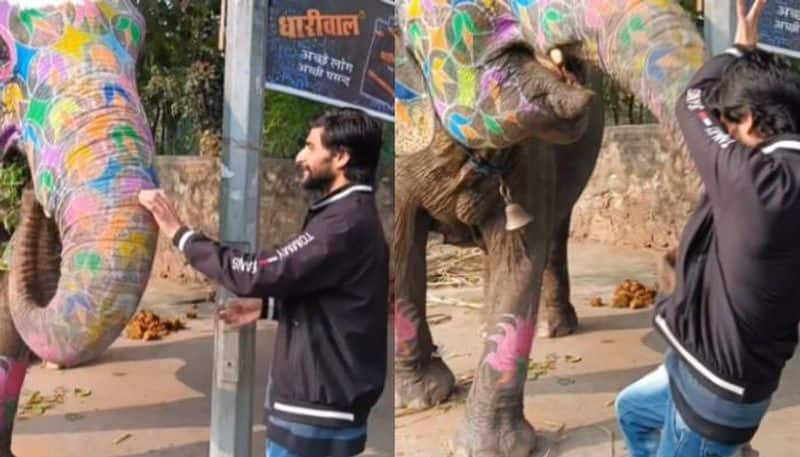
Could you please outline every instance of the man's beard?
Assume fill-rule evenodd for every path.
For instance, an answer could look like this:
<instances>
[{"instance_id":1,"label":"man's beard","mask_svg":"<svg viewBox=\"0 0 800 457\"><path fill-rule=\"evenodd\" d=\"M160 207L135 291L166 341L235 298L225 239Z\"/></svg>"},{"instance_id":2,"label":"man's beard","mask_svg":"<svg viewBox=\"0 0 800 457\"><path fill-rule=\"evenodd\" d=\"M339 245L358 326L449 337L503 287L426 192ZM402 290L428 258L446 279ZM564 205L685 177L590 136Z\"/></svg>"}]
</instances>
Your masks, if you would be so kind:
<instances>
[{"instance_id":1,"label":"man's beard","mask_svg":"<svg viewBox=\"0 0 800 457\"><path fill-rule=\"evenodd\" d=\"M333 182L334 178L333 174L329 170L316 172L316 173L309 169L305 169L309 176L305 179L301 178L301 184L304 189L312 191L318 191L323 193L327 193Z\"/></svg>"}]
</instances>

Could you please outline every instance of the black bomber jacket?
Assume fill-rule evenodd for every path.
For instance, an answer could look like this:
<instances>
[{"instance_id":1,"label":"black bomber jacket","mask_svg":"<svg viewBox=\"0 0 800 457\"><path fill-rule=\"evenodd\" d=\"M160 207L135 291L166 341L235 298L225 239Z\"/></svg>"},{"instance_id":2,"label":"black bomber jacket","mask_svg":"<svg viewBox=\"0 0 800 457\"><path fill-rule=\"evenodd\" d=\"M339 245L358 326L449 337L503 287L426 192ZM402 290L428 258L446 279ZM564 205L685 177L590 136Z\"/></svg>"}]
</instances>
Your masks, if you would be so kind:
<instances>
[{"instance_id":1,"label":"black bomber jacket","mask_svg":"<svg viewBox=\"0 0 800 457\"><path fill-rule=\"evenodd\" d=\"M311 206L301 234L280 248L258 254L245 253L223 246L201 234L184 228L177 233L173 241L193 267L238 296L263 298L267 316L279 322L271 370L272 383L266 407L270 415L294 422L331 427L351 427L364 425L369 412L383 391L387 366L388 288L388 250L371 186L352 185L340 190Z\"/></svg>"},{"instance_id":2,"label":"black bomber jacket","mask_svg":"<svg viewBox=\"0 0 800 457\"><path fill-rule=\"evenodd\" d=\"M694 77L676 109L677 119L705 189L698 208L689 220L683 234L676 264L677 284L672 295L658 297L654 324L697 380L722 399L743 404L760 402L769 399L778 386L782 369L797 347L800 316L800 243L797 238L800 231L800 135L782 135L752 149L730 137L706 101L709 90L742 51L734 47L709 61ZM745 441L755 430L744 430L741 435ZM680 411L686 420L692 411Z\"/></svg>"}]
</instances>

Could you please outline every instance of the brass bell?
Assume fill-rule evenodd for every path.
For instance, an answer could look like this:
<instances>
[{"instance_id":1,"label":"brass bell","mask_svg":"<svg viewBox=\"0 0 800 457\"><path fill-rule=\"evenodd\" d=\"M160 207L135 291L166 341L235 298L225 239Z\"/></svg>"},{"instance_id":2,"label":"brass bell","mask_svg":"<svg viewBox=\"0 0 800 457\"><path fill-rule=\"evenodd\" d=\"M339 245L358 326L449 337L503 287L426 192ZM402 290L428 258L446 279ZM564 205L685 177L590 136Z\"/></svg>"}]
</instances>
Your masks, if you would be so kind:
<instances>
[{"instance_id":1,"label":"brass bell","mask_svg":"<svg viewBox=\"0 0 800 457\"><path fill-rule=\"evenodd\" d=\"M506 221L506 225L505 227L507 231L513 231L524 227L533 221L533 217L524 210L520 204L512 203L505 206Z\"/></svg>"},{"instance_id":2,"label":"brass bell","mask_svg":"<svg viewBox=\"0 0 800 457\"><path fill-rule=\"evenodd\" d=\"M514 231L524 227L533 221L533 217L525 211L523 207L517 203L513 203L510 190L505 183L501 180L499 191L504 200L506 205L505 207L506 223L505 227L507 231Z\"/></svg>"}]
</instances>

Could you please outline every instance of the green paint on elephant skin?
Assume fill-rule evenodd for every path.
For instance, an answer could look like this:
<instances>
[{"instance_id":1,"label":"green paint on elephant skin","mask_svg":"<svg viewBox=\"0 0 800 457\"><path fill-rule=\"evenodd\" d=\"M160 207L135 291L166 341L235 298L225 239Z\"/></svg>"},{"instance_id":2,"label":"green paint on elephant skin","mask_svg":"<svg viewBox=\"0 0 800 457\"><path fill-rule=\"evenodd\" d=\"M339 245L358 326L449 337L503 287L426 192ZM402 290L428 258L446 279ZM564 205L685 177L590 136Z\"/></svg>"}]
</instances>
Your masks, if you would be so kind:
<instances>
[{"instance_id":1,"label":"green paint on elephant skin","mask_svg":"<svg viewBox=\"0 0 800 457\"><path fill-rule=\"evenodd\" d=\"M488 131L492 134L497 135L501 135L503 132L502 126L493 118L487 115L484 115L483 118L484 123Z\"/></svg>"},{"instance_id":2,"label":"green paint on elephant skin","mask_svg":"<svg viewBox=\"0 0 800 457\"><path fill-rule=\"evenodd\" d=\"M413 22L409 28L409 35L411 39L411 44L414 49L418 52L422 53L422 46L423 32L421 27L418 22Z\"/></svg>"},{"instance_id":3,"label":"green paint on elephant skin","mask_svg":"<svg viewBox=\"0 0 800 457\"><path fill-rule=\"evenodd\" d=\"M125 149L124 141L126 137L131 139L135 141L139 141L140 137L132 126L123 124L114 128L111 134L114 142L118 149L123 150Z\"/></svg>"},{"instance_id":4,"label":"green paint on elephant skin","mask_svg":"<svg viewBox=\"0 0 800 457\"><path fill-rule=\"evenodd\" d=\"M564 21L564 15L558 10L552 7L548 7L545 11L543 19L543 28L546 36L551 37L553 34L553 29L556 24L559 24Z\"/></svg>"},{"instance_id":5,"label":"green paint on elephant skin","mask_svg":"<svg viewBox=\"0 0 800 457\"><path fill-rule=\"evenodd\" d=\"M5 414L4 418L14 418L18 407L18 398L14 398L6 401L4 409Z\"/></svg>"},{"instance_id":6,"label":"green paint on elephant skin","mask_svg":"<svg viewBox=\"0 0 800 457\"><path fill-rule=\"evenodd\" d=\"M39 174L38 181L40 188L48 192L52 191L54 187L55 181L53 173L49 170L42 170Z\"/></svg>"},{"instance_id":7,"label":"green paint on elephant skin","mask_svg":"<svg viewBox=\"0 0 800 457\"><path fill-rule=\"evenodd\" d=\"M34 19L40 19L46 17L40 10L36 9L25 9L19 12L19 17L21 22L28 32L32 36L35 28L33 22Z\"/></svg>"},{"instance_id":8,"label":"green paint on elephant skin","mask_svg":"<svg viewBox=\"0 0 800 457\"><path fill-rule=\"evenodd\" d=\"M26 118L26 121L36 125L40 129L44 129L45 123L50 109L50 105L49 101L33 98L30 102Z\"/></svg>"},{"instance_id":9,"label":"green paint on elephant skin","mask_svg":"<svg viewBox=\"0 0 800 457\"><path fill-rule=\"evenodd\" d=\"M139 45L141 38L141 31L138 26L127 17L121 17L118 22L117 25L118 30L125 32L124 31L130 30L132 41L134 45Z\"/></svg>"},{"instance_id":10,"label":"green paint on elephant skin","mask_svg":"<svg viewBox=\"0 0 800 457\"><path fill-rule=\"evenodd\" d=\"M78 271L88 269L91 273L96 274L101 270L102 266L102 258L98 254L94 253L77 253L75 260L75 266Z\"/></svg>"},{"instance_id":11,"label":"green paint on elephant skin","mask_svg":"<svg viewBox=\"0 0 800 457\"><path fill-rule=\"evenodd\" d=\"M621 29L620 34L620 39L621 43L627 47L633 46L633 34L644 30L644 23L641 17L635 15L626 26Z\"/></svg>"},{"instance_id":12,"label":"green paint on elephant skin","mask_svg":"<svg viewBox=\"0 0 800 457\"><path fill-rule=\"evenodd\" d=\"M453 46L463 45L466 49L467 45L465 38L464 40L465 31L468 31L471 35L475 35L477 31L477 28L470 14L463 11L455 13L452 24L454 36Z\"/></svg>"}]
</instances>

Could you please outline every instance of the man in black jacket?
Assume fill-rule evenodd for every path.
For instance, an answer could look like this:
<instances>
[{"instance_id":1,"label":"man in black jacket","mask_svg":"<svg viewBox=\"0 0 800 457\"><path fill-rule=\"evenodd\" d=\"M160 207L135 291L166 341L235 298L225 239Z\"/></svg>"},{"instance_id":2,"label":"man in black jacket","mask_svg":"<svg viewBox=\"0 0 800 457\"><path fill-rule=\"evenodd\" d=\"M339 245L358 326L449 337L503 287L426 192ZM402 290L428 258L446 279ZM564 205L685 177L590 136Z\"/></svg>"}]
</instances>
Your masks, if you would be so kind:
<instances>
[{"instance_id":1,"label":"man in black jacket","mask_svg":"<svg viewBox=\"0 0 800 457\"><path fill-rule=\"evenodd\" d=\"M734 455L756 432L779 383L781 371L796 349L800 316L800 245L797 241L800 218L800 75L784 60L757 50L758 20L766 0L757 0L748 14L743 0L738 1L739 26L735 47L710 60L695 76L677 107L677 119L706 190L685 229L675 265L676 287L672 294L658 297L654 324L670 345L664 366L625 389L617 398L617 416L632 457L710 456L721 457Z\"/></svg>"},{"instance_id":2,"label":"man in black jacket","mask_svg":"<svg viewBox=\"0 0 800 457\"><path fill-rule=\"evenodd\" d=\"M254 322L261 315L278 320L279 324L265 406L268 429L267 457L335 457L356 455L364 450L367 416L383 391L386 372L388 304L388 250L373 195L375 176L382 140L382 131L378 122L355 110L344 110L327 114L313 123L304 148L297 156L296 163L304 188L322 191L324 197L311 206L301 234L280 248L259 254L246 253L225 247L203 235L184 227L162 191L145 191L140 196L141 203L151 211L162 231L186 257L191 265L238 296L260 298L269 305L232 305L220 311L220 316L227 324L235 327Z\"/></svg>"}]
</instances>

